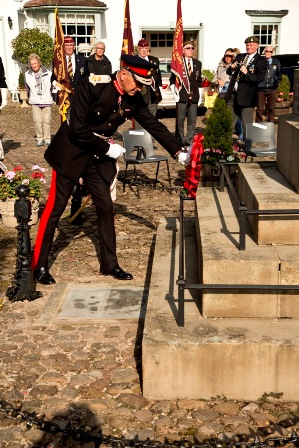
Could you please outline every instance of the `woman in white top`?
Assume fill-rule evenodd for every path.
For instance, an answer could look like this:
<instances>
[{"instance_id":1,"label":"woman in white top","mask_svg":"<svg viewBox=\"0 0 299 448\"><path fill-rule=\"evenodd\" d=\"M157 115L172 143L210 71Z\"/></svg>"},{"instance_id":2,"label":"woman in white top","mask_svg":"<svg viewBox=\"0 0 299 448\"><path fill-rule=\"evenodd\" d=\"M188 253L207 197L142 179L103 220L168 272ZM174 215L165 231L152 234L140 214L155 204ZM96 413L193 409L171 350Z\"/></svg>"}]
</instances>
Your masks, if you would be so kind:
<instances>
[{"instance_id":1,"label":"woman in white top","mask_svg":"<svg viewBox=\"0 0 299 448\"><path fill-rule=\"evenodd\" d=\"M51 71L47 70L41 63L40 57L36 54L31 54L28 59L28 61L30 68L26 71L25 76L26 87L29 93L29 103L32 107L32 112L36 135L37 146L40 147L44 145L49 146L51 139L50 129L51 115L51 105L53 104L53 100L51 92Z\"/></svg>"}]
</instances>

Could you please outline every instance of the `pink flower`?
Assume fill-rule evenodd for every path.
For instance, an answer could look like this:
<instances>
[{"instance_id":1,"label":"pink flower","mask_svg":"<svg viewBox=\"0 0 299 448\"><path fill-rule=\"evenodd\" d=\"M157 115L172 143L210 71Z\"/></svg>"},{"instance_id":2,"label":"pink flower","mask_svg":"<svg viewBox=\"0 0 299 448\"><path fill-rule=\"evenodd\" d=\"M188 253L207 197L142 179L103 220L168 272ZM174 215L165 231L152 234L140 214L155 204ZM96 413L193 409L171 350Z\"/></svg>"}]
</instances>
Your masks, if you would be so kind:
<instances>
[{"instance_id":1,"label":"pink flower","mask_svg":"<svg viewBox=\"0 0 299 448\"><path fill-rule=\"evenodd\" d=\"M5 177L11 182L12 182L14 178L16 175L17 174L13 171L6 171L5 173Z\"/></svg>"},{"instance_id":2,"label":"pink flower","mask_svg":"<svg viewBox=\"0 0 299 448\"><path fill-rule=\"evenodd\" d=\"M40 165L35 165L33 166L32 167L32 171L38 171L38 170L43 173L47 170L46 169L42 167L38 166Z\"/></svg>"}]
</instances>

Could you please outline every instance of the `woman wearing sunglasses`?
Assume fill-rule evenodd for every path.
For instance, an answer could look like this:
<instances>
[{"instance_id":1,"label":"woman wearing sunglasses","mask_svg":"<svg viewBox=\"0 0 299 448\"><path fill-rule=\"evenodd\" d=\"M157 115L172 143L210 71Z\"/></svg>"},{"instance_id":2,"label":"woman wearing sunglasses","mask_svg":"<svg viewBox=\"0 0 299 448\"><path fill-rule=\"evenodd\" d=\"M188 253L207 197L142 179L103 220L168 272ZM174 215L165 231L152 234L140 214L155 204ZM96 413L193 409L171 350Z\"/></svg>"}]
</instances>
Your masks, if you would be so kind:
<instances>
[{"instance_id":1,"label":"woman wearing sunglasses","mask_svg":"<svg viewBox=\"0 0 299 448\"><path fill-rule=\"evenodd\" d=\"M219 94L222 90L226 91L225 87L224 87L226 83L229 84L230 77L226 72L227 68L231 65L235 58L234 48L228 48L225 52L223 57L219 63L214 76L212 80L212 83L216 83L219 87Z\"/></svg>"}]
</instances>

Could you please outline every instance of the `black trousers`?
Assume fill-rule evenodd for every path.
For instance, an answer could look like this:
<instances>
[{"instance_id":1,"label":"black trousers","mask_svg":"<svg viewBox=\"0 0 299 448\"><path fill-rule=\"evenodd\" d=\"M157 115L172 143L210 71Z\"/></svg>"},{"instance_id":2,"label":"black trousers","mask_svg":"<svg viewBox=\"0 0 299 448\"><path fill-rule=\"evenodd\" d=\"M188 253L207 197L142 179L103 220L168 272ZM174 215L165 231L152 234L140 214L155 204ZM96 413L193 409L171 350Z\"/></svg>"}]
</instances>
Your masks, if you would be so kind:
<instances>
[{"instance_id":1,"label":"black trousers","mask_svg":"<svg viewBox=\"0 0 299 448\"><path fill-rule=\"evenodd\" d=\"M91 160L84 170L81 176L90 194L96 209L98 220L99 241L101 256L101 265L100 269L102 273L109 274L114 267L118 264L116 253L116 240L114 220L113 204L110 193L110 185L100 174L95 164ZM39 269L42 267L48 267L48 258L54 237L55 229L73 191L75 181L65 177L53 170L50 190L47 202L43 213L41 217L32 259L32 269Z\"/></svg>"}]
</instances>

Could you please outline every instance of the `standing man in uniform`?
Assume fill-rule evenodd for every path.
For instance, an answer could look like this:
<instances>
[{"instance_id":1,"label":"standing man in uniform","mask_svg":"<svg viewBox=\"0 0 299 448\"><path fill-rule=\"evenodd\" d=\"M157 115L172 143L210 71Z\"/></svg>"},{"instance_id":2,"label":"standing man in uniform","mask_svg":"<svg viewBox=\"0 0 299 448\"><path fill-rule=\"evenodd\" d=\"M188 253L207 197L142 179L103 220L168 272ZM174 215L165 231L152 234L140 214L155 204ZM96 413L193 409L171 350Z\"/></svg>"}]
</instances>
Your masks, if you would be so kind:
<instances>
[{"instance_id":1,"label":"standing man in uniform","mask_svg":"<svg viewBox=\"0 0 299 448\"><path fill-rule=\"evenodd\" d=\"M272 56L274 51L273 46L267 46L264 51L265 57L267 64L267 69L266 74L264 79L258 86L258 102L256 114L256 122L263 122L263 115L266 104L267 122L274 122L275 114L275 106L277 95L277 89L278 85L282 78L281 67L280 61Z\"/></svg>"},{"instance_id":2,"label":"standing man in uniform","mask_svg":"<svg viewBox=\"0 0 299 448\"><path fill-rule=\"evenodd\" d=\"M70 107L72 107L72 103L75 92L82 80L88 75L87 60L85 56L80 54L75 54L75 43L74 39L70 36L64 36L64 49L66 57L66 62L69 80L72 87L72 93L69 95ZM80 184L78 183L74 188L72 200L71 212L71 216L73 216L81 206L82 199L81 192ZM80 215L71 223L80 225L82 222L82 216ZM53 80L53 84L56 88L56 80L54 76ZM69 117L70 110L68 110L67 113Z\"/></svg>"},{"instance_id":3,"label":"standing man in uniform","mask_svg":"<svg viewBox=\"0 0 299 448\"><path fill-rule=\"evenodd\" d=\"M79 89L74 97L69 124L66 120L61 126L45 153L45 158L53 169L52 180L48 200L41 218L32 259L32 267L36 281L46 285L56 283L48 268L48 258L53 240L56 226L66 206L75 184L81 176L90 193L97 212L101 258L100 265L100 273L110 275L119 280L130 280L134 277L119 266L116 251L116 239L114 223L113 204L110 193L110 186L116 174L116 159L125 152L123 147L111 141L111 137L126 119L136 118L145 129L175 158L181 163L186 164L188 160L188 153L182 151L178 142L168 129L151 114L140 92L144 86L151 85L151 71L156 66L136 56L121 54L121 69L112 75L91 76L83 80Z\"/></svg>"},{"instance_id":4,"label":"standing man in uniform","mask_svg":"<svg viewBox=\"0 0 299 448\"><path fill-rule=\"evenodd\" d=\"M97 75L108 75L112 74L112 66L110 61L104 53L105 53L105 46L104 42L97 42L95 45L95 50L94 54L93 54L87 58L88 67L88 71L89 73L93 73Z\"/></svg>"},{"instance_id":5,"label":"standing man in uniform","mask_svg":"<svg viewBox=\"0 0 299 448\"><path fill-rule=\"evenodd\" d=\"M175 85L176 77L173 72L170 78L170 86L177 104L177 126L176 133L179 143L183 146L189 146L192 144L195 130L199 97L199 89L202 85L201 70L202 65L201 62L193 57L194 47L192 41L186 41L183 45L183 60L186 72L189 80L190 88L190 92L187 91L184 85L182 87L179 92L179 95L176 94L174 89ZM187 134L184 133L184 127L186 115L187 115Z\"/></svg>"},{"instance_id":6,"label":"standing man in uniform","mask_svg":"<svg viewBox=\"0 0 299 448\"><path fill-rule=\"evenodd\" d=\"M265 58L259 55L257 51L259 46L259 40L257 36L251 36L245 39L246 49L246 53L238 54L233 64L228 67L227 74L231 76L230 83L225 98L227 103L227 107L232 111L232 128L234 129L239 116L242 121L244 139L246 139L246 123L253 123L253 118L254 110L257 104L257 98L258 86L264 79L266 73L267 65Z\"/></svg>"},{"instance_id":7,"label":"standing man in uniform","mask_svg":"<svg viewBox=\"0 0 299 448\"><path fill-rule=\"evenodd\" d=\"M160 86L162 86L162 81L161 72L159 68L159 59L156 57L149 54L149 45L146 39L142 38L138 43L137 49L137 53L139 57L153 64L154 64L155 68L152 72L152 81L151 85L144 86L142 90L142 94L145 102L147 104L150 111L155 117L157 113L158 104L162 99L160 90ZM135 125L135 129L140 129L141 127L136 121Z\"/></svg>"}]
</instances>

